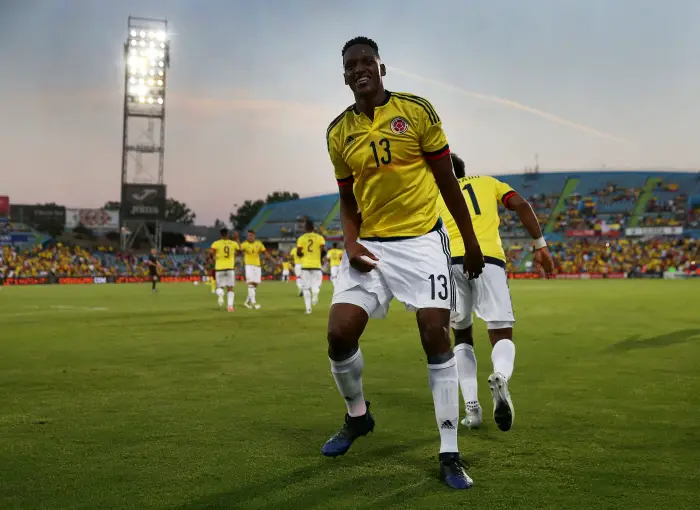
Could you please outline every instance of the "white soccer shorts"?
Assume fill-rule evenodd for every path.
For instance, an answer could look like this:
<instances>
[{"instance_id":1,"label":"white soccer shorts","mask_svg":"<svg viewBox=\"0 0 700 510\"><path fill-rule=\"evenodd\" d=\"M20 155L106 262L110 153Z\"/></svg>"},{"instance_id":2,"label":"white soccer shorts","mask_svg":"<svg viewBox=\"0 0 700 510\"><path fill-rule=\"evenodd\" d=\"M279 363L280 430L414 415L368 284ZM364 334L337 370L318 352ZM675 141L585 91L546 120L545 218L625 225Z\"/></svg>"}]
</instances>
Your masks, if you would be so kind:
<instances>
[{"instance_id":1,"label":"white soccer shorts","mask_svg":"<svg viewBox=\"0 0 700 510\"><path fill-rule=\"evenodd\" d=\"M458 330L467 329L473 322L473 313L486 322L488 330L512 328L515 321L510 293L505 269L492 263L486 263L483 271L479 278L471 281L464 275L462 265L452 265L453 275L456 283L457 303L457 310L451 314L451 327Z\"/></svg>"},{"instance_id":2,"label":"white soccer shorts","mask_svg":"<svg viewBox=\"0 0 700 510\"><path fill-rule=\"evenodd\" d=\"M224 270L222 271L215 271L215 278L217 288L232 287L235 285L235 270Z\"/></svg>"},{"instance_id":3,"label":"white soccer shorts","mask_svg":"<svg viewBox=\"0 0 700 510\"><path fill-rule=\"evenodd\" d=\"M251 283L260 284L261 282L261 267L253 265L245 265L245 278L247 283Z\"/></svg>"},{"instance_id":4,"label":"white soccer shorts","mask_svg":"<svg viewBox=\"0 0 700 510\"><path fill-rule=\"evenodd\" d=\"M290 271L285 269L285 270L282 271L282 276L285 277L289 277L290 273Z\"/></svg>"},{"instance_id":5,"label":"white soccer shorts","mask_svg":"<svg viewBox=\"0 0 700 510\"><path fill-rule=\"evenodd\" d=\"M331 266L330 269L330 276L331 280L336 280L338 276L340 266Z\"/></svg>"},{"instance_id":6,"label":"white soccer shorts","mask_svg":"<svg viewBox=\"0 0 700 510\"><path fill-rule=\"evenodd\" d=\"M320 289L323 279L323 274L321 270L311 269L302 269L301 276L301 288L304 290Z\"/></svg>"},{"instance_id":7,"label":"white soccer shorts","mask_svg":"<svg viewBox=\"0 0 700 510\"><path fill-rule=\"evenodd\" d=\"M454 310L456 306L454 288L454 282L450 268L451 262L448 234L442 225L437 229L418 237L393 241L358 241L378 258L377 267L368 273L361 273L350 266L347 256L342 259L335 285L332 303L348 303L361 307L373 318L382 318L386 316L391 300L395 298L404 304L407 310L412 311L424 308L437 308Z\"/></svg>"},{"instance_id":8,"label":"white soccer shorts","mask_svg":"<svg viewBox=\"0 0 700 510\"><path fill-rule=\"evenodd\" d=\"M294 274L296 278L301 278L302 270L302 265L300 264L295 264L294 269Z\"/></svg>"}]
</instances>

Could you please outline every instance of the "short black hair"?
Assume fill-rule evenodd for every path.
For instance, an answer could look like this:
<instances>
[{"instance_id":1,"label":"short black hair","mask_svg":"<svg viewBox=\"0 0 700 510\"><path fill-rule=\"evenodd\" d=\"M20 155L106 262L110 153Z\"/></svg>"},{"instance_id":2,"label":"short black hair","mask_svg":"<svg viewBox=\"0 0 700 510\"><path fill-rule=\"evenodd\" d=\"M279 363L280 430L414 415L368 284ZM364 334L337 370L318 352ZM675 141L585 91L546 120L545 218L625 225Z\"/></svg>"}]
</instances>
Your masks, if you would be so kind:
<instances>
[{"instance_id":1,"label":"short black hair","mask_svg":"<svg viewBox=\"0 0 700 510\"><path fill-rule=\"evenodd\" d=\"M314 229L314 223L311 219L307 218L305 221L305 229L310 231Z\"/></svg>"},{"instance_id":2,"label":"short black hair","mask_svg":"<svg viewBox=\"0 0 700 510\"><path fill-rule=\"evenodd\" d=\"M458 155L451 151L450 155L452 163L455 176L459 179L465 177L465 163Z\"/></svg>"},{"instance_id":3,"label":"short black hair","mask_svg":"<svg viewBox=\"0 0 700 510\"><path fill-rule=\"evenodd\" d=\"M332 246L334 247L332 248L336 248L338 247L338 243L336 242L334 242Z\"/></svg>"},{"instance_id":4,"label":"short black hair","mask_svg":"<svg viewBox=\"0 0 700 510\"><path fill-rule=\"evenodd\" d=\"M229 232L227 227L222 227L219 231L221 235L227 235L228 233Z\"/></svg>"},{"instance_id":5,"label":"short black hair","mask_svg":"<svg viewBox=\"0 0 700 510\"><path fill-rule=\"evenodd\" d=\"M378 58L379 56L379 51L377 43L373 40L369 38L362 36L358 36L346 42L342 50L342 54L343 58L348 49L353 46L358 45L366 45L372 48Z\"/></svg>"},{"instance_id":6,"label":"short black hair","mask_svg":"<svg viewBox=\"0 0 700 510\"><path fill-rule=\"evenodd\" d=\"M255 231L252 229L248 229L249 230L246 232L251 233L255 234Z\"/></svg>"}]
</instances>

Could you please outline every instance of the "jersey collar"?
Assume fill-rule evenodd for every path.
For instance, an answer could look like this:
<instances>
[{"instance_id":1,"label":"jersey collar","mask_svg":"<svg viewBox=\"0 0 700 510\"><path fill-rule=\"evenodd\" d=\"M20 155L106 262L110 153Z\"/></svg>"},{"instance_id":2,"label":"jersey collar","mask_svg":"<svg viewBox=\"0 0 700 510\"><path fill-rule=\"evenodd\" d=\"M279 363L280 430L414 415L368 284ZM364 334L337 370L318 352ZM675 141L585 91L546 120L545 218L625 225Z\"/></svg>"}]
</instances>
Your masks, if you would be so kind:
<instances>
[{"instance_id":1,"label":"jersey collar","mask_svg":"<svg viewBox=\"0 0 700 510\"><path fill-rule=\"evenodd\" d=\"M385 106L390 101L392 93L388 90L385 89L385 99L379 104L375 106L375 108ZM360 113L358 109L356 104L354 104L353 107L353 112L357 115L361 114Z\"/></svg>"}]
</instances>

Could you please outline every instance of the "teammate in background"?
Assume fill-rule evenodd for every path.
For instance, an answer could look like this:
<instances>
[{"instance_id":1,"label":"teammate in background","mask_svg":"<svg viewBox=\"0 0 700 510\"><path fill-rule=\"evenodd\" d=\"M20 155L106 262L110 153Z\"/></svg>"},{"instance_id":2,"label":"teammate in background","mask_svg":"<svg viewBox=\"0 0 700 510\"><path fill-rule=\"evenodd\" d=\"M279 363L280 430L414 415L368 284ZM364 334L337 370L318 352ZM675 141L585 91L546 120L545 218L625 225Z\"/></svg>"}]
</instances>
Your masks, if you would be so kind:
<instances>
[{"instance_id":1,"label":"teammate in background","mask_svg":"<svg viewBox=\"0 0 700 510\"><path fill-rule=\"evenodd\" d=\"M147 261L147 264L149 268L149 277L152 283L152 293L157 291L156 285L159 280L159 275L158 271L162 270L162 266L157 259L157 249L153 248L149 257Z\"/></svg>"},{"instance_id":2,"label":"teammate in background","mask_svg":"<svg viewBox=\"0 0 700 510\"><path fill-rule=\"evenodd\" d=\"M330 279L333 285L335 286L336 281L343 254L343 250L338 248L338 243L333 243L332 248L328 251L327 256L329 260L330 270Z\"/></svg>"},{"instance_id":3,"label":"teammate in background","mask_svg":"<svg viewBox=\"0 0 700 510\"><path fill-rule=\"evenodd\" d=\"M313 221L307 219L305 223L305 234L301 235L297 241L297 253L301 258L302 269L301 272L301 283L306 310L306 314L310 314L313 306L317 304L323 279L322 266L322 262L326 254L325 241L324 237L315 232Z\"/></svg>"},{"instance_id":4,"label":"teammate in background","mask_svg":"<svg viewBox=\"0 0 700 510\"><path fill-rule=\"evenodd\" d=\"M294 264L294 272L296 283L298 290L298 294L300 297L303 295L302 288L301 275L302 269L301 258L298 254L296 248L293 248L290 253L293 258Z\"/></svg>"},{"instance_id":5,"label":"teammate in background","mask_svg":"<svg viewBox=\"0 0 700 510\"><path fill-rule=\"evenodd\" d=\"M327 146L339 186L341 215L346 253L342 260L335 287L328 325L329 358L334 379L347 407L344 426L322 447L322 454L332 457L345 454L355 440L373 430L375 424L362 390L363 357L359 347L359 339L370 317L384 317L393 298L403 302L408 310L416 310L419 333L427 359L430 385L441 442L439 460L441 477L450 488L467 489L473 485L458 455L457 430L459 415L459 390L458 375L449 332L450 311L454 306L453 283L447 233L438 215L436 200L440 190L457 221L465 246L464 270L470 278L478 277L485 264L471 224L469 211L453 172L447 140L436 112L427 100L413 95L386 91L381 80L387 72L380 60L377 43L362 36L347 42L342 51L345 83L353 91L355 103L333 120L327 130Z\"/></svg>"},{"instance_id":6,"label":"teammate in background","mask_svg":"<svg viewBox=\"0 0 700 510\"><path fill-rule=\"evenodd\" d=\"M216 257L213 251L209 251L207 258L207 271L209 278L211 289L211 294L216 294L216 272L215 267Z\"/></svg>"},{"instance_id":7,"label":"teammate in background","mask_svg":"<svg viewBox=\"0 0 700 510\"><path fill-rule=\"evenodd\" d=\"M291 263L287 260L283 260L281 264L282 268L282 276L281 278L283 282L288 282L290 277L290 275Z\"/></svg>"},{"instance_id":8,"label":"teammate in background","mask_svg":"<svg viewBox=\"0 0 700 510\"><path fill-rule=\"evenodd\" d=\"M235 274L235 260L237 251L241 250L239 243L229 238L229 233L227 228L220 229L220 239L211 244L211 249L215 259L216 283L217 287L216 291L218 298L218 303L220 307L224 305L224 288L227 292L227 312L234 312L234 296Z\"/></svg>"},{"instance_id":9,"label":"teammate in background","mask_svg":"<svg viewBox=\"0 0 700 510\"><path fill-rule=\"evenodd\" d=\"M515 321L506 274L506 260L499 233L498 203L516 212L524 226L535 241L535 263L548 279L553 271L553 263L536 216L529 203L508 185L492 177L486 176L475 176L465 177L465 163L453 152L451 157L455 173L469 208L474 229L484 255L485 265L483 273L478 280L470 281L461 273L464 254L462 238L455 222L442 197L438 197L438 210L449 233L454 277L456 281L457 299L457 311L452 314L451 324L455 338L455 354L463 398L465 402L466 415L461 424L471 428L478 428L482 422L482 410L478 401L477 386L477 364L473 347L473 313L486 322L491 343L493 348L491 357L494 371L488 379L494 406L493 414L495 422L502 431L508 431L512 426L515 414L508 388L508 384L513 372L515 353L515 346L513 342L513 325Z\"/></svg>"},{"instance_id":10,"label":"teammate in background","mask_svg":"<svg viewBox=\"0 0 700 510\"><path fill-rule=\"evenodd\" d=\"M256 302L256 291L258 286L261 282L261 266L260 255L264 254L269 261L273 259L266 250L262 242L256 239L254 230L249 230L247 236L247 240L241 243L241 250L244 256L245 272L245 277L248 288L248 294L244 306L248 308L260 309L260 305Z\"/></svg>"}]
</instances>

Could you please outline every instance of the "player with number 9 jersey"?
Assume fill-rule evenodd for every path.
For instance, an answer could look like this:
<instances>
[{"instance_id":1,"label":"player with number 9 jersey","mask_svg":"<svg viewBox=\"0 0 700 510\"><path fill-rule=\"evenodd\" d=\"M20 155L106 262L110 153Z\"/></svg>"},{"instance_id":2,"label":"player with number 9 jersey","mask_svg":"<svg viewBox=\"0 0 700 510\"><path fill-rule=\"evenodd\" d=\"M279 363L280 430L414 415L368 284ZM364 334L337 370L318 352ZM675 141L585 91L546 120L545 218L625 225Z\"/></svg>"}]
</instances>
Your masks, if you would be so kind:
<instances>
[{"instance_id":1,"label":"player with number 9 jersey","mask_svg":"<svg viewBox=\"0 0 700 510\"><path fill-rule=\"evenodd\" d=\"M218 298L219 306L223 306L224 300L224 289L228 289L228 311L232 313L234 296L233 288L235 284L235 262L236 254L241 248L238 242L230 239L228 236L228 230L224 228L220 230L221 238L210 245L214 255L216 291Z\"/></svg>"}]
</instances>

